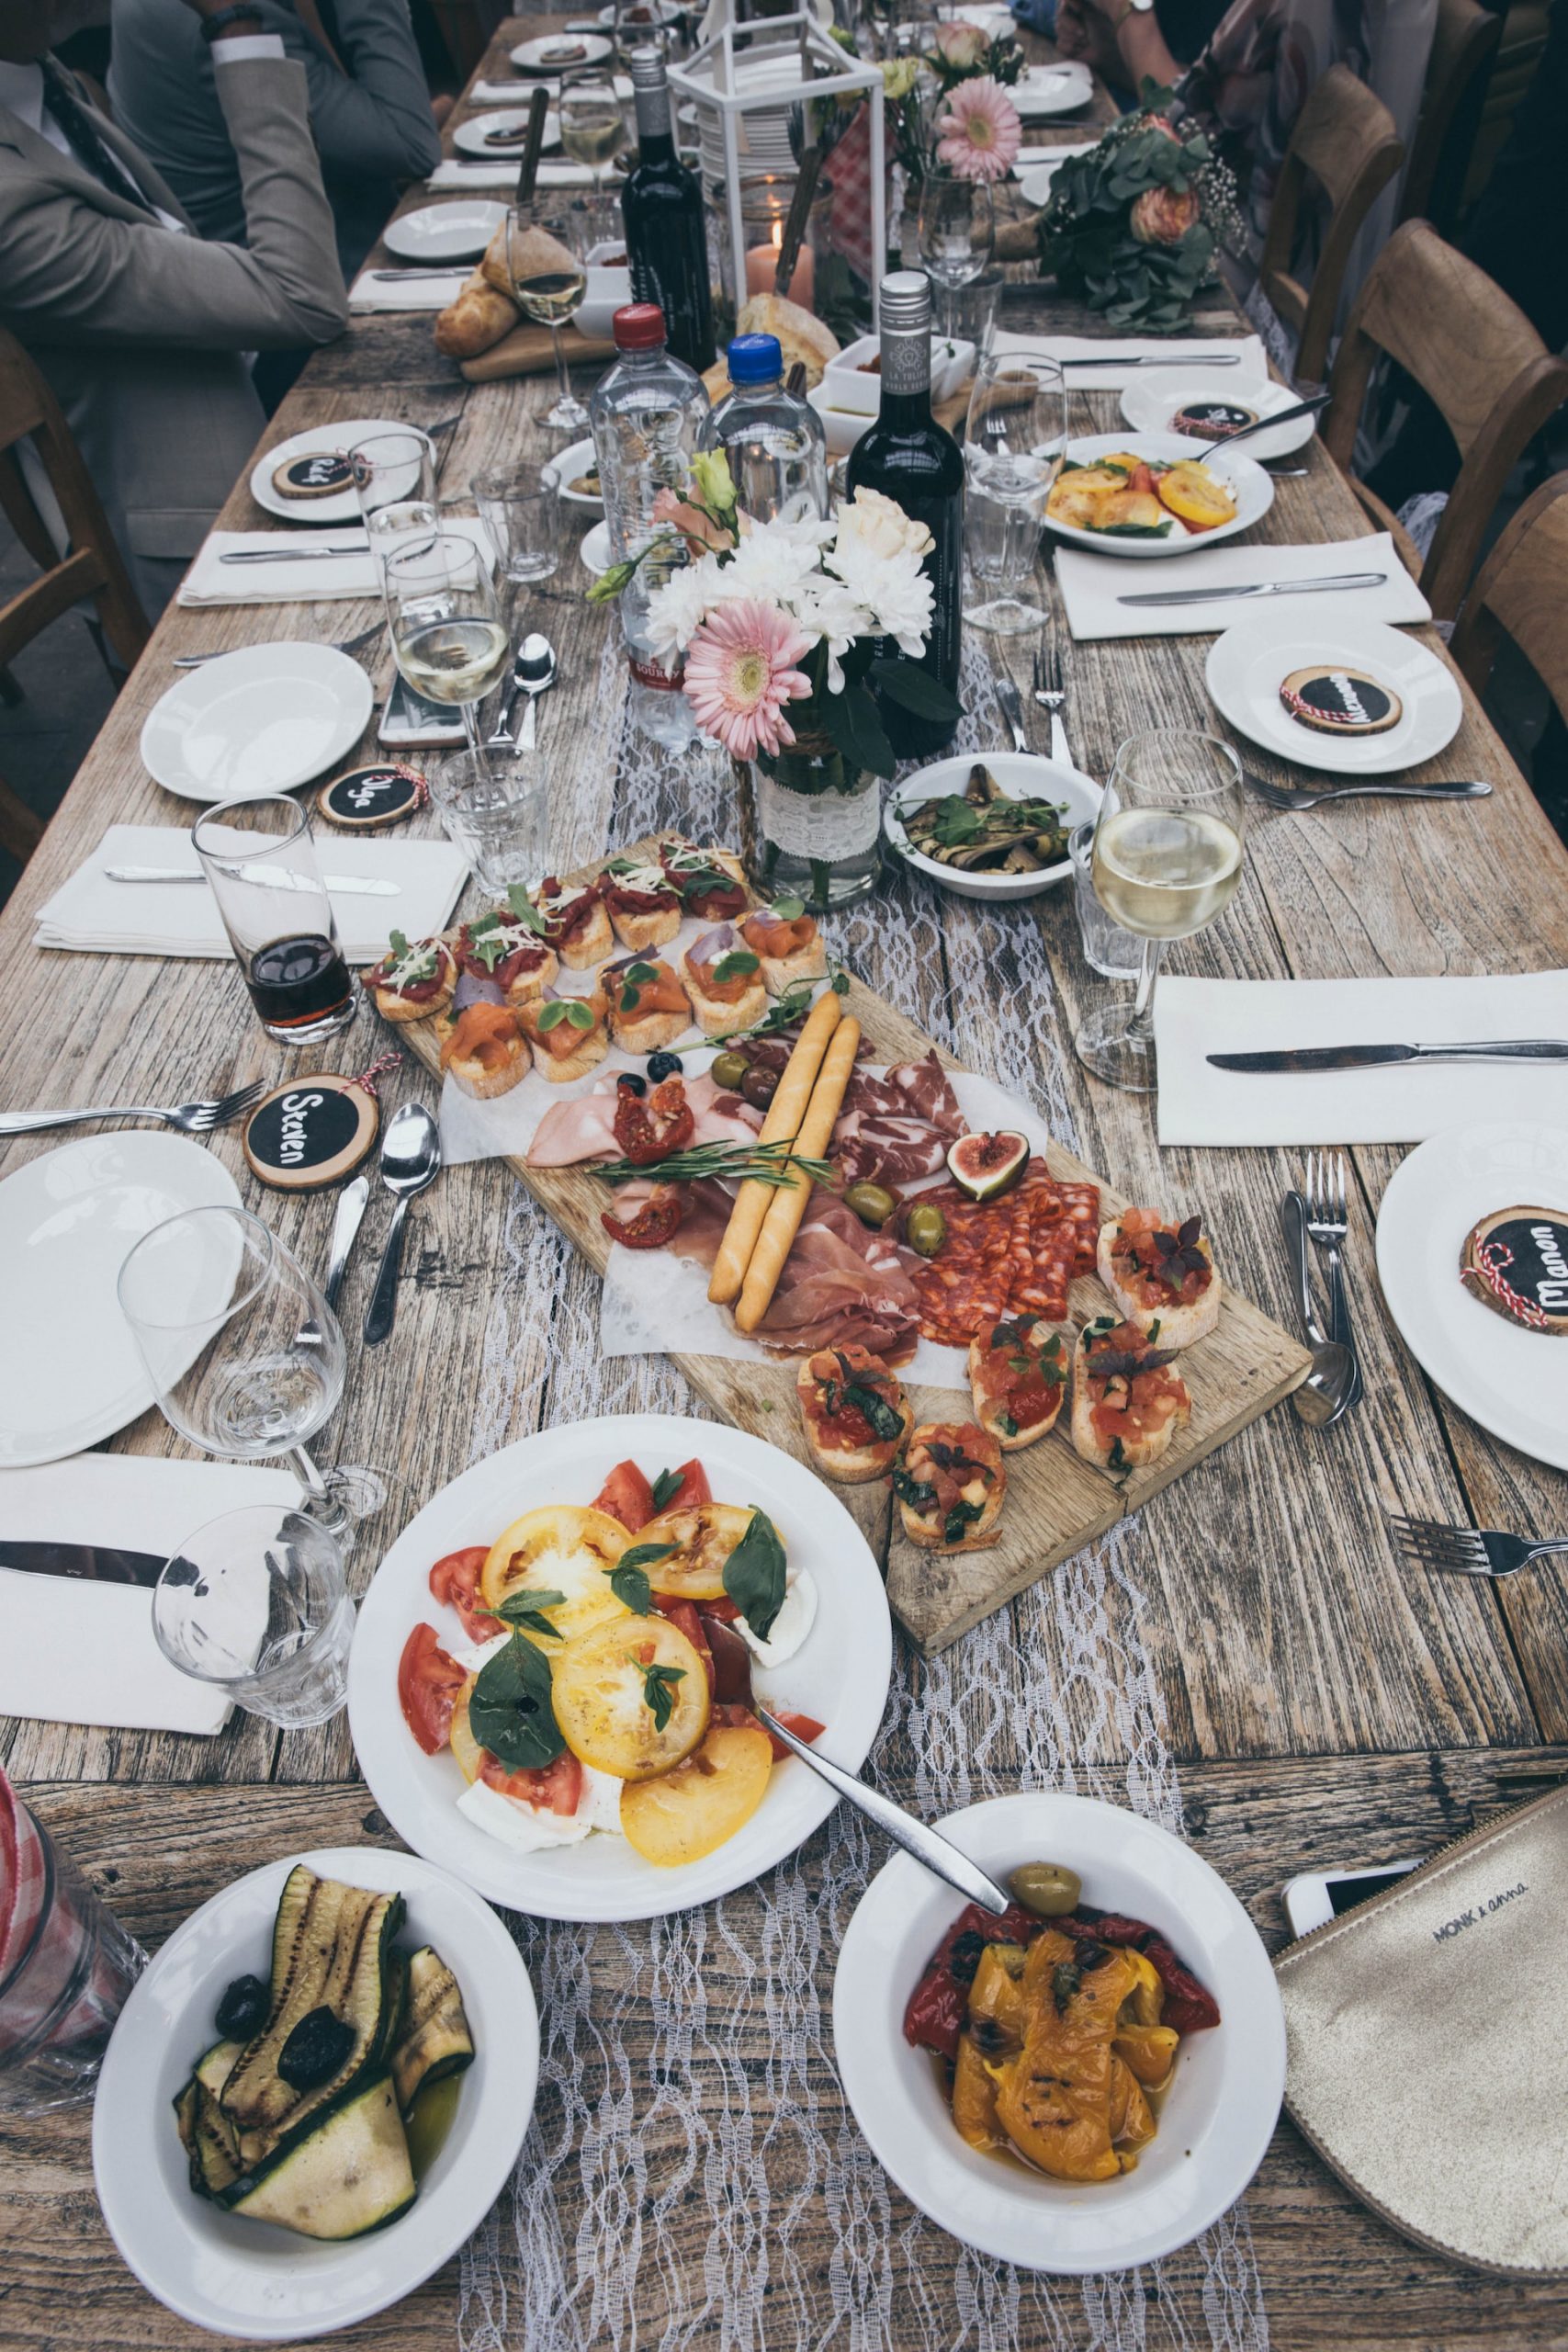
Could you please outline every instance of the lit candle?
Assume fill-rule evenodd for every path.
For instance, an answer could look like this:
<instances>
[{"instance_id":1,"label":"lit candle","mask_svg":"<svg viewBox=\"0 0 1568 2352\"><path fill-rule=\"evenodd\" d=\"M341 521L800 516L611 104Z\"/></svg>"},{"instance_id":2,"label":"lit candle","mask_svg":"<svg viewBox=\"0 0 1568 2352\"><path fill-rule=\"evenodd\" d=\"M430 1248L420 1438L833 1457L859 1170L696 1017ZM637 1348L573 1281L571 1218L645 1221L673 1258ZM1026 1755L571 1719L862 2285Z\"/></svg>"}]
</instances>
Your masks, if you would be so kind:
<instances>
[{"instance_id":1,"label":"lit candle","mask_svg":"<svg viewBox=\"0 0 1568 2352\"><path fill-rule=\"evenodd\" d=\"M773 222L771 243L750 249L745 255L747 297L773 292L784 227L782 220ZM811 310L814 283L814 258L809 245L803 243L798 254L788 299L807 311Z\"/></svg>"}]
</instances>

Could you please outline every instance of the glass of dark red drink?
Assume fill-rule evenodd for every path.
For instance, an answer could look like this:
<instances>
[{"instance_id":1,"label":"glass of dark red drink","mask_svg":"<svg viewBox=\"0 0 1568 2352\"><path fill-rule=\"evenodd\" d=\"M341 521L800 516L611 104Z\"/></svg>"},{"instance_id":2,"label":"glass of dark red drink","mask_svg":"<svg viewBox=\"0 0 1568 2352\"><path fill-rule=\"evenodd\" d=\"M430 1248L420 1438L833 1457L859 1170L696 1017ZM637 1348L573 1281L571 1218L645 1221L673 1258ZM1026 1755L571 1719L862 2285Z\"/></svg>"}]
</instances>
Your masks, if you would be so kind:
<instances>
[{"instance_id":1,"label":"glass of dark red drink","mask_svg":"<svg viewBox=\"0 0 1568 2352\"><path fill-rule=\"evenodd\" d=\"M312 1046L349 1025L357 1012L360 993L339 944L331 903L320 871L308 814L297 801L282 795L227 800L213 807L193 826L192 838L261 1023L270 1037L286 1045Z\"/></svg>"}]
</instances>

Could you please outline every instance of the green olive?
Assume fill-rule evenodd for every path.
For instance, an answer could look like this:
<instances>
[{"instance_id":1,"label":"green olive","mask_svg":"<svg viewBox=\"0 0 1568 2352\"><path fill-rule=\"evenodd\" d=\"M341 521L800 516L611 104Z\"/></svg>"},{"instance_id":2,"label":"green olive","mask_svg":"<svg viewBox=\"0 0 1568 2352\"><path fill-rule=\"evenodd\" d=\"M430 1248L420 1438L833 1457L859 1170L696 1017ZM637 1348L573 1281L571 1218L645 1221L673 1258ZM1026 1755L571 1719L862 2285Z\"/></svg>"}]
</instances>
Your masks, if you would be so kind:
<instances>
[{"instance_id":1,"label":"green olive","mask_svg":"<svg viewBox=\"0 0 1568 2352\"><path fill-rule=\"evenodd\" d=\"M749 1067L745 1057L738 1052L730 1050L719 1054L711 1066L710 1074L717 1086L728 1091L739 1091Z\"/></svg>"},{"instance_id":2,"label":"green olive","mask_svg":"<svg viewBox=\"0 0 1568 2352\"><path fill-rule=\"evenodd\" d=\"M1010 1874L1008 1883L1021 1907L1039 1917L1061 1917L1076 1910L1081 1896L1081 1881L1076 1872L1062 1866L1043 1862L1021 1865Z\"/></svg>"},{"instance_id":3,"label":"green olive","mask_svg":"<svg viewBox=\"0 0 1568 2352\"><path fill-rule=\"evenodd\" d=\"M895 1213L898 1204L896 1195L885 1187L870 1182L859 1182L848 1188L844 1195L845 1203L863 1223L880 1228Z\"/></svg>"},{"instance_id":4,"label":"green olive","mask_svg":"<svg viewBox=\"0 0 1568 2352\"><path fill-rule=\"evenodd\" d=\"M924 1258L935 1258L948 1237L943 1213L933 1205L918 1204L909 1210L905 1224L905 1237L909 1246Z\"/></svg>"}]
</instances>

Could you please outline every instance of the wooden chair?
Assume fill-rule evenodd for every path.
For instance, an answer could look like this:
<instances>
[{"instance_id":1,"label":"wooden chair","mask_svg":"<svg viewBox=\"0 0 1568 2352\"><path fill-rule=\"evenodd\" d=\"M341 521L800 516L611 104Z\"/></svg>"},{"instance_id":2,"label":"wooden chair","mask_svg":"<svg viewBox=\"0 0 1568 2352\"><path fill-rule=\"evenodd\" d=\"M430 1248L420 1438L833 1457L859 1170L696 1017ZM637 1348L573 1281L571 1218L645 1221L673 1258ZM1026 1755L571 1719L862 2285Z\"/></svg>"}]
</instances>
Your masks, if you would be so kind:
<instances>
[{"instance_id":1,"label":"wooden chair","mask_svg":"<svg viewBox=\"0 0 1568 2352\"><path fill-rule=\"evenodd\" d=\"M1547 42L1551 19L1549 0L1515 0L1503 10L1500 42L1484 94L1477 136L1461 192L1461 218L1467 214L1486 187L1497 160L1510 137L1517 107L1534 75Z\"/></svg>"},{"instance_id":2,"label":"wooden chair","mask_svg":"<svg viewBox=\"0 0 1568 2352\"><path fill-rule=\"evenodd\" d=\"M1519 648L1551 694L1563 720L1568 723L1568 634L1562 620L1568 606L1568 471L1549 480L1518 509L1482 566L1450 643L1453 658L1478 696L1483 696L1505 635Z\"/></svg>"},{"instance_id":3,"label":"wooden chair","mask_svg":"<svg viewBox=\"0 0 1568 2352\"><path fill-rule=\"evenodd\" d=\"M15 337L0 329L0 508L40 573L0 607L0 674L28 643L84 599L92 599L105 637L128 670L145 648L151 631L102 507L62 412L43 377ZM0 845L24 863L42 834L43 825L9 787L0 782ZM69 553L62 557L37 503L17 455L17 445L29 438L65 526Z\"/></svg>"},{"instance_id":4,"label":"wooden chair","mask_svg":"<svg viewBox=\"0 0 1568 2352\"><path fill-rule=\"evenodd\" d=\"M1508 474L1530 440L1568 398L1568 362L1550 353L1528 319L1479 267L1445 243L1426 221L1412 220L1397 229L1359 289L1330 378L1333 400L1321 437L1329 454L1349 473L1357 430L1376 365L1385 355L1423 388L1444 419L1460 451L1461 465L1424 566L1381 499L1352 479L1356 495L1381 528L1391 529L1438 619L1455 617L1479 554L1484 531Z\"/></svg>"},{"instance_id":5,"label":"wooden chair","mask_svg":"<svg viewBox=\"0 0 1568 2352\"><path fill-rule=\"evenodd\" d=\"M1325 372L1329 345L1349 256L1371 206L1404 161L1404 151L1390 109L1342 63L1337 63L1317 82L1299 114L1277 184L1259 266L1259 286L1276 312L1299 338L1294 374L1303 381L1320 382ZM1304 203L1315 189L1327 198L1328 215L1309 291L1291 272Z\"/></svg>"},{"instance_id":6,"label":"wooden chair","mask_svg":"<svg viewBox=\"0 0 1568 2352\"><path fill-rule=\"evenodd\" d=\"M1425 218L1444 236L1451 239L1460 216L1461 202L1503 30L1503 17L1472 0L1439 0L1419 115L1401 200L1400 220Z\"/></svg>"}]
</instances>

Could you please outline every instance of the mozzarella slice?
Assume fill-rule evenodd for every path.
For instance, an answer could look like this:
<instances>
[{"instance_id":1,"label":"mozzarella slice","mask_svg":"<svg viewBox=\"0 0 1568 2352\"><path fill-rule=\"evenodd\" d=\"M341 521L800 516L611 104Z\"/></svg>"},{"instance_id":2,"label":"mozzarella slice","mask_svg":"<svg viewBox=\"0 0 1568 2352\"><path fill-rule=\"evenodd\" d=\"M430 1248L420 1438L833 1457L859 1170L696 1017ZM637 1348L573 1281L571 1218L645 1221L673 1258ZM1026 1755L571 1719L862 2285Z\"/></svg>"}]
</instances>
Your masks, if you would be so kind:
<instances>
[{"instance_id":1,"label":"mozzarella slice","mask_svg":"<svg viewBox=\"0 0 1568 2352\"><path fill-rule=\"evenodd\" d=\"M507 1645L513 1637L511 1630L507 1628L481 1644L474 1644L463 1639L446 1644L448 1655L468 1673L477 1674L497 1652Z\"/></svg>"},{"instance_id":2,"label":"mozzarella slice","mask_svg":"<svg viewBox=\"0 0 1568 2352\"><path fill-rule=\"evenodd\" d=\"M808 1571L787 1570L785 1597L766 1642L757 1637L743 1617L735 1619L733 1627L762 1667L773 1668L793 1657L800 1649L812 1629L818 1607L817 1588Z\"/></svg>"},{"instance_id":3,"label":"mozzarella slice","mask_svg":"<svg viewBox=\"0 0 1568 2352\"><path fill-rule=\"evenodd\" d=\"M582 1769L583 1787L574 1819L591 1829L618 1836L622 1834L620 1810L624 1783L620 1778L586 1764Z\"/></svg>"},{"instance_id":4,"label":"mozzarella slice","mask_svg":"<svg viewBox=\"0 0 1568 2352\"><path fill-rule=\"evenodd\" d=\"M478 1781L468 1787L457 1802L458 1811L487 1834L517 1851L536 1851L583 1842L590 1833L590 1825L579 1815L569 1818L527 1805Z\"/></svg>"}]
</instances>

